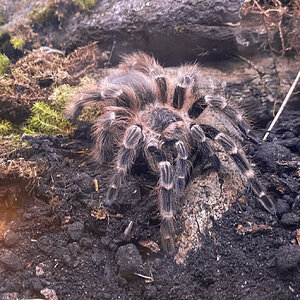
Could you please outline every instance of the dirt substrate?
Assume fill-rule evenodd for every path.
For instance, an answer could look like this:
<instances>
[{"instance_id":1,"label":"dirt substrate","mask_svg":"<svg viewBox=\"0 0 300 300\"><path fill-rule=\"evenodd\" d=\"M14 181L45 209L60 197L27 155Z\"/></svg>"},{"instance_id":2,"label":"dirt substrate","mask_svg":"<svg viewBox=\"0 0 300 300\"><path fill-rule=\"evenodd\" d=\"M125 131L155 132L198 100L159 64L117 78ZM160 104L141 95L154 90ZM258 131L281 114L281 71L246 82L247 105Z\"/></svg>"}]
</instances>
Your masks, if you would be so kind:
<instances>
[{"instance_id":1,"label":"dirt substrate","mask_svg":"<svg viewBox=\"0 0 300 300\"><path fill-rule=\"evenodd\" d=\"M257 164L263 182L267 182L268 193L277 200L278 218L273 217L252 203L248 205L235 202L220 220L213 220L213 226L207 234L201 236L202 248L197 252L189 253L185 264L177 264L160 251L159 218L156 207L155 196L149 192L153 178L140 174L137 169L123 190L112 212L101 207L95 208L104 195L109 172L107 166L100 169L87 159L91 141L88 137L89 127L82 123L72 137L46 136L25 137L34 150L30 155L30 160L47 162L48 168L34 194L26 195L25 183L4 181L1 187L4 200L4 192L14 199L17 206L10 204L11 210L4 210L4 202L0 203L6 222L0 224L0 299L31 299L36 298L59 299L250 299L298 299L300 295L300 231L300 176L299 171L300 149L300 112L286 111L268 142L261 145L248 144L247 151ZM180 229L180 217L176 225ZM129 224L133 224L131 231Z\"/></svg>"}]
</instances>

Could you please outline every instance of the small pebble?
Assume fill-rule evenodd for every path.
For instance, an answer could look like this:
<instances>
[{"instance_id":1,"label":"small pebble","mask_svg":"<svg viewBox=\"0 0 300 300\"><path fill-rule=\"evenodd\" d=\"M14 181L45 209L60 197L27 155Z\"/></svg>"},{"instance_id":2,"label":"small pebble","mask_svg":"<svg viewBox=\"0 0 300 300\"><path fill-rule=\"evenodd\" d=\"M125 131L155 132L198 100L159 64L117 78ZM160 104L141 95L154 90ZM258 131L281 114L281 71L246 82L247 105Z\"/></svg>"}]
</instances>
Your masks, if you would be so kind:
<instances>
[{"instance_id":1,"label":"small pebble","mask_svg":"<svg viewBox=\"0 0 300 300\"><path fill-rule=\"evenodd\" d=\"M103 299L107 300L112 299L112 297L110 293L104 293L103 298Z\"/></svg>"},{"instance_id":2,"label":"small pebble","mask_svg":"<svg viewBox=\"0 0 300 300\"><path fill-rule=\"evenodd\" d=\"M47 288L44 289L39 292L44 296L46 300L58 300L58 298L56 294L55 290Z\"/></svg>"},{"instance_id":3,"label":"small pebble","mask_svg":"<svg viewBox=\"0 0 300 300\"><path fill-rule=\"evenodd\" d=\"M266 142L259 146L259 147L256 153L255 154L255 160L257 160L258 161L260 166L264 168L269 172L273 172L277 171L278 167L277 161L290 161L291 159L291 151L285 147L275 142Z\"/></svg>"},{"instance_id":4,"label":"small pebble","mask_svg":"<svg viewBox=\"0 0 300 300\"><path fill-rule=\"evenodd\" d=\"M43 285L39 278L34 278L30 280L31 287L33 291L39 291L43 289Z\"/></svg>"},{"instance_id":5,"label":"small pebble","mask_svg":"<svg viewBox=\"0 0 300 300\"><path fill-rule=\"evenodd\" d=\"M0 253L0 263L6 270L15 272L23 270L25 267L25 262L18 256L12 252L8 250L2 250Z\"/></svg>"},{"instance_id":6,"label":"small pebble","mask_svg":"<svg viewBox=\"0 0 300 300\"><path fill-rule=\"evenodd\" d=\"M282 225L287 227L298 226L300 222L300 215L293 213L285 213L282 217L280 221L280 222Z\"/></svg>"},{"instance_id":7,"label":"small pebble","mask_svg":"<svg viewBox=\"0 0 300 300\"><path fill-rule=\"evenodd\" d=\"M295 210L300 209L300 195L297 195L294 200L294 201L292 205L292 209Z\"/></svg>"},{"instance_id":8,"label":"small pebble","mask_svg":"<svg viewBox=\"0 0 300 300\"><path fill-rule=\"evenodd\" d=\"M290 271L294 269L297 269L300 262L300 247L297 245L290 245L288 246L284 246L278 249L275 259L276 264L276 268L281 272L285 272Z\"/></svg>"},{"instance_id":9,"label":"small pebble","mask_svg":"<svg viewBox=\"0 0 300 300\"><path fill-rule=\"evenodd\" d=\"M18 234L17 234L13 232L9 231L6 235L5 238L5 246L10 247L8 248L12 247L18 243L20 239Z\"/></svg>"},{"instance_id":10,"label":"small pebble","mask_svg":"<svg viewBox=\"0 0 300 300\"><path fill-rule=\"evenodd\" d=\"M145 287L144 298L145 299L156 299L157 297L157 289L155 285L149 285Z\"/></svg>"},{"instance_id":11,"label":"small pebble","mask_svg":"<svg viewBox=\"0 0 300 300\"><path fill-rule=\"evenodd\" d=\"M11 293L5 293L0 295L0 300L19 300L20 298L19 299L19 294L15 292Z\"/></svg>"},{"instance_id":12,"label":"small pebble","mask_svg":"<svg viewBox=\"0 0 300 300\"><path fill-rule=\"evenodd\" d=\"M69 225L67 230L69 235L72 240L77 241L81 239L83 235L85 227L83 223L79 222L75 222Z\"/></svg>"},{"instance_id":13,"label":"small pebble","mask_svg":"<svg viewBox=\"0 0 300 300\"><path fill-rule=\"evenodd\" d=\"M129 244L124 246L119 247L118 252L117 250L116 257L117 263L119 266L119 272L120 276L121 276L127 280L132 280L136 279L136 275L133 274L136 273L145 273L141 271L142 261L142 257L141 257L137 248L134 244Z\"/></svg>"},{"instance_id":14,"label":"small pebble","mask_svg":"<svg viewBox=\"0 0 300 300\"><path fill-rule=\"evenodd\" d=\"M282 216L283 214L288 213L291 211L290 206L286 201L282 199L279 199L277 200L276 209L278 216Z\"/></svg>"}]
</instances>

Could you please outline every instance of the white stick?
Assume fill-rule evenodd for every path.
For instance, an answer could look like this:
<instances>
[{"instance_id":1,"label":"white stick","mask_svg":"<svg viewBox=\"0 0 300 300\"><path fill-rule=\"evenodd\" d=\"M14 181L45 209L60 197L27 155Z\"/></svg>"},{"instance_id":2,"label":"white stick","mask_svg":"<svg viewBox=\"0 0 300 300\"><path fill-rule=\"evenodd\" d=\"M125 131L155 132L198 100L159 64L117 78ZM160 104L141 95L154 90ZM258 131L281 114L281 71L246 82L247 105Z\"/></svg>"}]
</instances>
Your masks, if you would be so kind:
<instances>
[{"instance_id":1,"label":"white stick","mask_svg":"<svg viewBox=\"0 0 300 300\"><path fill-rule=\"evenodd\" d=\"M293 83L286 96L281 106L272 122L267 131L264 137L263 136L263 141L266 140L270 132L274 126L282 112L294 90L298 81L300 77L300 71L299 71L296 78Z\"/></svg>"}]
</instances>

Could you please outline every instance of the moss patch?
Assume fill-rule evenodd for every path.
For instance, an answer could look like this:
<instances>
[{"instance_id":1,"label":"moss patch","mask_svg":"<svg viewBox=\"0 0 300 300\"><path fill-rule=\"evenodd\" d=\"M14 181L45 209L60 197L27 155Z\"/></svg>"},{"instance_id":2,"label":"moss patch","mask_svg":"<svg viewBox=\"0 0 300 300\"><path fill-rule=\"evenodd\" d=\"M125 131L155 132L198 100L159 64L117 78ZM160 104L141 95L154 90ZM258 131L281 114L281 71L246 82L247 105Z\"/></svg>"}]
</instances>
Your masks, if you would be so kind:
<instances>
[{"instance_id":1,"label":"moss patch","mask_svg":"<svg viewBox=\"0 0 300 300\"><path fill-rule=\"evenodd\" d=\"M86 10L90 9L95 5L96 1L97 0L72 0L73 3L78 6L82 9Z\"/></svg>"},{"instance_id":2,"label":"moss patch","mask_svg":"<svg viewBox=\"0 0 300 300\"><path fill-rule=\"evenodd\" d=\"M31 110L32 114L28 121L26 125L21 128L25 133L34 134L60 134L67 133L71 131L71 123L65 119L62 112L57 110L52 106L46 103L42 102L35 102Z\"/></svg>"},{"instance_id":3,"label":"moss patch","mask_svg":"<svg viewBox=\"0 0 300 300\"><path fill-rule=\"evenodd\" d=\"M28 15L29 18L33 21L40 26L42 26L47 23L53 18L56 17L57 13L56 13L59 6L59 5L58 1L54 0L50 1L42 6L39 2L33 9L32 9Z\"/></svg>"},{"instance_id":4,"label":"moss patch","mask_svg":"<svg viewBox=\"0 0 300 300\"><path fill-rule=\"evenodd\" d=\"M11 43L15 49L22 50L25 44L25 42L22 38L18 37L13 37L10 42L11 42Z\"/></svg>"},{"instance_id":5,"label":"moss patch","mask_svg":"<svg viewBox=\"0 0 300 300\"><path fill-rule=\"evenodd\" d=\"M10 71L9 62L9 58L5 55L1 53L0 54L0 76L3 75L8 74Z\"/></svg>"},{"instance_id":6,"label":"moss patch","mask_svg":"<svg viewBox=\"0 0 300 300\"><path fill-rule=\"evenodd\" d=\"M11 132L13 128L12 123L6 120L2 120L0 123L0 135L7 135Z\"/></svg>"}]
</instances>

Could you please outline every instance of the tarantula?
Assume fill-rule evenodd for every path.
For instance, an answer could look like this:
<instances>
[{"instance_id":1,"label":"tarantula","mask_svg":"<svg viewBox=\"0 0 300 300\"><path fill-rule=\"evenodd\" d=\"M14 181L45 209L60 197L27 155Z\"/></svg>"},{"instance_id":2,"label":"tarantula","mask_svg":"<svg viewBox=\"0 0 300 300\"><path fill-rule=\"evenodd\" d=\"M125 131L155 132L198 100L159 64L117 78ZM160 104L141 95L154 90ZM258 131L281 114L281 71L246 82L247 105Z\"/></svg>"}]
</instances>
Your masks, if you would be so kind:
<instances>
[{"instance_id":1,"label":"tarantula","mask_svg":"<svg viewBox=\"0 0 300 300\"><path fill-rule=\"evenodd\" d=\"M113 161L115 171L111 179L104 204L109 207L116 198L121 185L125 183L138 155L142 154L149 166L159 177L157 185L160 215L162 220L161 225L161 239L163 247L168 252L174 252L174 227L173 223L175 202L183 195L189 170L188 162L192 160L192 153L200 153L207 158L216 171L220 170L221 163L210 142L212 140L217 141L230 156L246 179L253 192L265 209L275 215L275 208L273 203L266 195L260 183L256 180L254 172L245 156L235 143L234 137L206 124L201 115L205 109L213 109L231 122L236 129L244 138L255 139L251 133L250 128L238 110L226 102L224 98L217 96L203 95L199 87L201 79L197 65L188 65L179 67L175 75L171 75L152 57L142 52L138 52L128 56L124 56L116 73L103 79L99 84L80 94L71 100L65 113L70 120L78 117L86 103L95 102L101 103L105 108L105 113L98 118L94 125L94 132L95 144L92 151L94 157L99 164L109 161Z\"/></svg>"}]
</instances>

